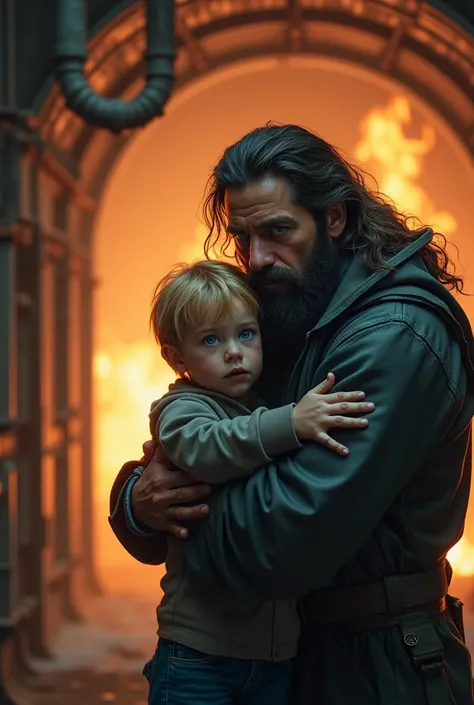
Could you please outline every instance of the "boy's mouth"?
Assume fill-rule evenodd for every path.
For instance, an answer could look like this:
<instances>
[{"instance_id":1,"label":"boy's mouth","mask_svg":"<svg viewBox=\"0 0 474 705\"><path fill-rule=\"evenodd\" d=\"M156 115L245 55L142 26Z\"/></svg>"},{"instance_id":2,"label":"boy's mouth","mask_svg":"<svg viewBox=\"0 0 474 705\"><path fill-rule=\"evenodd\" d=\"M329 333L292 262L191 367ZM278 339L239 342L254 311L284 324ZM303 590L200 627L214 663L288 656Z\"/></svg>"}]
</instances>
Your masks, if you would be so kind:
<instances>
[{"instance_id":1,"label":"boy's mouth","mask_svg":"<svg viewBox=\"0 0 474 705\"><path fill-rule=\"evenodd\" d=\"M226 378L235 377L241 377L249 374L249 371L242 367L235 367L231 372L226 375Z\"/></svg>"}]
</instances>

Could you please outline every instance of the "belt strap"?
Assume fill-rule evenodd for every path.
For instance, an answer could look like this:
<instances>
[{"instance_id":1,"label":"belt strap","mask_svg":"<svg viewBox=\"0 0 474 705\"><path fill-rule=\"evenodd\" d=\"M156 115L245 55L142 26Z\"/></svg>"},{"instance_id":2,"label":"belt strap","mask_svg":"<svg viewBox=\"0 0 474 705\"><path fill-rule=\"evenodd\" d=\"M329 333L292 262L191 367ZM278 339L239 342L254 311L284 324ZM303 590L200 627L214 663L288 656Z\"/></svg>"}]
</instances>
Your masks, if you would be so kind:
<instances>
[{"instance_id":1,"label":"belt strap","mask_svg":"<svg viewBox=\"0 0 474 705\"><path fill-rule=\"evenodd\" d=\"M352 621L383 614L396 617L422 605L440 600L448 593L448 581L445 562L432 569L414 574L390 576L375 582L361 585L339 588L331 588L313 592L304 599L302 606L304 620L310 624L319 625Z\"/></svg>"},{"instance_id":2,"label":"belt strap","mask_svg":"<svg viewBox=\"0 0 474 705\"><path fill-rule=\"evenodd\" d=\"M405 615L399 618L399 624L405 646L408 650L415 668L422 676L428 705L455 705L455 700L447 678L443 645L438 634L434 621L429 619L425 613L419 612Z\"/></svg>"},{"instance_id":3,"label":"belt strap","mask_svg":"<svg viewBox=\"0 0 474 705\"><path fill-rule=\"evenodd\" d=\"M309 624L318 625L337 623L346 623L349 628L359 622L368 629L371 623L378 620L381 626L398 625L401 632L404 644L409 653L415 668L422 676L428 705L454 705L455 701L447 679L443 645L437 632L435 622L429 615L440 613L445 607L445 599L448 589L448 565L444 562L432 569L410 575L390 576L369 584L318 591L307 597L302 606L304 620Z\"/></svg>"}]
</instances>

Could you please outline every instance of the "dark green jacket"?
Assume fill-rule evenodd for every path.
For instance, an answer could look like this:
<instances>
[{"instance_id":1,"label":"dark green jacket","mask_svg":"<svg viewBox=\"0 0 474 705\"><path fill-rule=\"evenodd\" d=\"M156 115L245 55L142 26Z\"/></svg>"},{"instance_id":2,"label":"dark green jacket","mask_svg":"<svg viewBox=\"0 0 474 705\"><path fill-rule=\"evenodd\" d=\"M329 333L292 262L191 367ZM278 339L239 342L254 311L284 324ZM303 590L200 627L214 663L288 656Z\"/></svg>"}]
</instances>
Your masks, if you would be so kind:
<instances>
[{"instance_id":1,"label":"dark green jacket","mask_svg":"<svg viewBox=\"0 0 474 705\"><path fill-rule=\"evenodd\" d=\"M210 498L210 518L192 525L192 536L186 543L186 556L190 568L247 596L275 599L307 595L330 584L349 585L366 583L388 576L417 572L439 563L462 534L469 495L470 477L470 427L474 406L473 340L469 324L457 301L427 272L416 252L432 238L429 231L390 261L396 271L369 271L361 260L354 258L322 319L308 335L306 345L279 404L297 400L331 371L336 374L336 389L361 389L376 406L368 428L359 434L340 429L336 438L350 447L350 456L344 459L315 444L304 444L301 450L272 462L248 480L223 487ZM313 635L315 687L308 701L318 705L426 705L425 689L396 627L353 634L337 626L327 626ZM472 703L469 657L448 614L437 617L436 626L444 647L453 701L461 705ZM133 554L152 554L152 545L121 536ZM162 540L154 540L157 556L162 550Z\"/></svg>"}]
</instances>

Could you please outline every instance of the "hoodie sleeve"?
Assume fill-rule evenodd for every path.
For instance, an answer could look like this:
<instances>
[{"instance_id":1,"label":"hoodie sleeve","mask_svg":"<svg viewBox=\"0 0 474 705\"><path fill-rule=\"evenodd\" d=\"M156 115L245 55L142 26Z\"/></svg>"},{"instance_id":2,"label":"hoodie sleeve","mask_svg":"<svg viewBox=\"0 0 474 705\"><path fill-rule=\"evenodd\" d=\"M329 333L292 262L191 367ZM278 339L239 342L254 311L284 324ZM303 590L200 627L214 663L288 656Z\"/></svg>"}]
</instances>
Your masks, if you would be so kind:
<instances>
[{"instance_id":1,"label":"hoodie sleeve","mask_svg":"<svg viewBox=\"0 0 474 705\"><path fill-rule=\"evenodd\" d=\"M351 454L344 459L319 444L305 443L298 452L281 457L257 472L248 480L221 488L209 498L210 513L206 521L192 527L194 532L184 546L188 565L210 581L242 594L267 600L295 598L328 585L345 565L361 550L396 499L433 452L460 407L466 380L458 343L439 322L432 324L434 344L401 314L400 320L380 319L355 330L329 351L324 361L307 376L308 380L323 379L329 371L334 372L337 381L333 391L361 388L375 405L368 427L361 431L338 430L338 440L348 445ZM456 465L452 472L463 472Z\"/></svg>"},{"instance_id":2,"label":"hoodie sleeve","mask_svg":"<svg viewBox=\"0 0 474 705\"><path fill-rule=\"evenodd\" d=\"M167 456L174 465L204 482L215 484L225 483L236 478L249 476L258 468L268 463L277 455L297 449L301 446L295 433L292 418L293 404L271 410L262 407L247 416L240 416L230 419L220 419L214 409L201 398L192 398L188 397L174 399L164 407L157 422L156 434Z\"/></svg>"}]
</instances>

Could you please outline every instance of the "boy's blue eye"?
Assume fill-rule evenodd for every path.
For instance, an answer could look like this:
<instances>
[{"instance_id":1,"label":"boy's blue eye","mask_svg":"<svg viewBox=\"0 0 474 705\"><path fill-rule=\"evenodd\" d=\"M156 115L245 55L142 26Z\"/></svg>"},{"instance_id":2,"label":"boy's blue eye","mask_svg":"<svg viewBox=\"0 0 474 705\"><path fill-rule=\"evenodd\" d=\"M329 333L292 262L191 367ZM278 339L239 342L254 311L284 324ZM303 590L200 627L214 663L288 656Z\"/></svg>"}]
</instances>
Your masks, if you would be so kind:
<instances>
[{"instance_id":1,"label":"boy's blue eye","mask_svg":"<svg viewBox=\"0 0 474 705\"><path fill-rule=\"evenodd\" d=\"M206 345L209 346L215 346L219 341L217 337L218 336L210 335L204 338L202 342Z\"/></svg>"},{"instance_id":2,"label":"boy's blue eye","mask_svg":"<svg viewBox=\"0 0 474 705\"><path fill-rule=\"evenodd\" d=\"M239 338L244 341L248 341L253 339L254 335L254 331L250 329L245 329L239 334Z\"/></svg>"}]
</instances>

